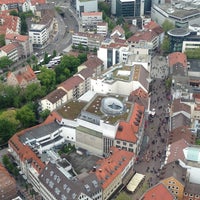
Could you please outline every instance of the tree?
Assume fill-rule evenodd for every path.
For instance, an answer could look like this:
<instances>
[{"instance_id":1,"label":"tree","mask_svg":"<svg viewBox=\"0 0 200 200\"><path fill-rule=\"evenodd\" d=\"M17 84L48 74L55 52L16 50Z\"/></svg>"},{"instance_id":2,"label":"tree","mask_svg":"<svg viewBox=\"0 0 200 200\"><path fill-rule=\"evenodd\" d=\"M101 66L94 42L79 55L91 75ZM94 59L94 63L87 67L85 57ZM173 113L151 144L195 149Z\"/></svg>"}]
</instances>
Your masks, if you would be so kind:
<instances>
[{"instance_id":1,"label":"tree","mask_svg":"<svg viewBox=\"0 0 200 200\"><path fill-rule=\"evenodd\" d=\"M4 46L5 44L5 35L4 34L0 34L0 47Z\"/></svg>"},{"instance_id":2,"label":"tree","mask_svg":"<svg viewBox=\"0 0 200 200\"><path fill-rule=\"evenodd\" d=\"M169 30L171 30L175 28L175 27L173 23L166 19L163 23L162 26L162 27L166 34Z\"/></svg>"},{"instance_id":3,"label":"tree","mask_svg":"<svg viewBox=\"0 0 200 200\"><path fill-rule=\"evenodd\" d=\"M37 100L42 97L45 96L46 93L45 92L44 87L43 89L39 83L31 83L33 84L29 84L24 90L24 95L26 99L27 102L33 101Z\"/></svg>"},{"instance_id":4,"label":"tree","mask_svg":"<svg viewBox=\"0 0 200 200\"><path fill-rule=\"evenodd\" d=\"M11 60L6 56L4 56L0 58L0 69L6 69L13 63L12 60Z\"/></svg>"},{"instance_id":5,"label":"tree","mask_svg":"<svg viewBox=\"0 0 200 200\"><path fill-rule=\"evenodd\" d=\"M99 1L98 6L99 11L103 11L105 14L106 15L109 17L111 16L111 7L108 3L104 2L100 2Z\"/></svg>"},{"instance_id":6,"label":"tree","mask_svg":"<svg viewBox=\"0 0 200 200\"><path fill-rule=\"evenodd\" d=\"M37 76L40 81L41 85L45 87L46 89L46 91L44 92L48 93L54 89L55 89L56 81L56 75L54 71L52 70L50 70L45 67L41 67L41 73L37 74L39 75Z\"/></svg>"},{"instance_id":7,"label":"tree","mask_svg":"<svg viewBox=\"0 0 200 200\"><path fill-rule=\"evenodd\" d=\"M48 109L46 109L40 113L40 117L41 117L43 121L49 116L50 112Z\"/></svg>"},{"instance_id":8,"label":"tree","mask_svg":"<svg viewBox=\"0 0 200 200\"><path fill-rule=\"evenodd\" d=\"M17 128L13 123L8 120L3 118L4 119L0 119L0 144L2 144L7 143L11 136L16 132Z\"/></svg>"},{"instance_id":9,"label":"tree","mask_svg":"<svg viewBox=\"0 0 200 200\"><path fill-rule=\"evenodd\" d=\"M19 16L19 12L18 14L17 10L11 10L9 14L13 16Z\"/></svg>"},{"instance_id":10,"label":"tree","mask_svg":"<svg viewBox=\"0 0 200 200\"><path fill-rule=\"evenodd\" d=\"M16 110L14 109L11 109L7 110L1 113L0 118L1 119L5 119L9 121L9 122L13 124L13 126L17 128L20 124L20 123L16 118Z\"/></svg>"},{"instance_id":11,"label":"tree","mask_svg":"<svg viewBox=\"0 0 200 200\"><path fill-rule=\"evenodd\" d=\"M166 35L165 37L162 44L161 43L161 48L164 53L169 53L170 51L170 42L168 37Z\"/></svg>"},{"instance_id":12,"label":"tree","mask_svg":"<svg viewBox=\"0 0 200 200\"><path fill-rule=\"evenodd\" d=\"M50 57L49 57L47 52L45 52L44 57L44 61L43 62L44 64L48 64L50 60Z\"/></svg>"},{"instance_id":13,"label":"tree","mask_svg":"<svg viewBox=\"0 0 200 200\"><path fill-rule=\"evenodd\" d=\"M85 62L87 59L87 54L85 53L80 54L78 55L78 59L79 59L81 64Z\"/></svg>"},{"instance_id":14,"label":"tree","mask_svg":"<svg viewBox=\"0 0 200 200\"><path fill-rule=\"evenodd\" d=\"M200 59L200 47L198 48L192 49L188 49L184 52L187 56L188 59Z\"/></svg>"},{"instance_id":15,"label":"tree","mask_svg":"<svg viewBox=\"0 0 200 200\"><path fill-rule=\"evenodd\" d=\"M56 50L53 50L53 55L52 56L53 58L57 56L57 54Z\"/></svg>"},{"instance_id":16,"label":"tree","mask_svg":"<svg viewBox=\"0 0 200 200\"><path fill-rule=\"evenodd\" d=\"M36 119L35 114L33 110L33 108L31 104L27 104L25 105L21 108L17 110L16 116L16 120L17 118L20 122L22 126L22 128L25 128L35 125Z\"/></svg>"},{"instance_id":17,"label":"tree","mask_svg":"<svg viewBox=\"0 0 200 200\"><path fill-rule=\"evenodd\" d=\"M116 199L117 200L131 200L132 198L128 196L125 192L121 192L123 193L120 193Z\"/></svg>"}]
</instances>

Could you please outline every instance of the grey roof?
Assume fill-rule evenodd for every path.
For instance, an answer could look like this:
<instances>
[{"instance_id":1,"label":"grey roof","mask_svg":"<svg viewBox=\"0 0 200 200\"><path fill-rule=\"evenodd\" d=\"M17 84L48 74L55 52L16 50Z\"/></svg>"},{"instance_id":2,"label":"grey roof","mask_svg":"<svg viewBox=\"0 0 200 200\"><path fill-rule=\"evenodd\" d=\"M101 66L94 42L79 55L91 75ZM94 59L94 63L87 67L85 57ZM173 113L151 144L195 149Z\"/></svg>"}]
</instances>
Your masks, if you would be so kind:
<instances>
[{"instance_id":1,"label":"grey roof","mask_svg":"<svg viewBox=\"0 0 200 200\"><path fill-rule=\"evenodd\" d=\"M185 181L187 170L187 169L182 167L182 166L179 165L179 161L177 160L178 161L170 162L170 163L165 165L162 170L161 173L161 178L163 179L171 177L173 177L177 180L184 185L185 185Z\"/></svg>"},{"instance_id":2,"label":"grey roof","mask_svg":"<svg viewBox=\"0 0 200 200\"><path fill-rule=\"evenodd\" d=\"M27 140L36 139L43 137L47 135L49 135L49 134L54 132L60 128L60 125L55 121L53 122L52 123L37 127L34 127L26 131L26 133L21 136L20 137L21 142L25 143Z\"/></svg>"},{"instance_id":3,"label":"grey roof","mask_svg":"<svg viewBox=\"0 0 200 200\"><path fill-rule=\"evenodd\" d=\"M200 185L199 184L191 183L188 182L185 187L185 192L189 193L190 194L200 195Z\"/></svg>"},{"instance_id":4,"label":"grey roof","mask_svg":"<svg viewBox=\"0 0 200 200\"><path fill-rule=\"evenodd\" d=\"M82 192L82 194L86 194L87 196L91 196L96 193L100 191L101 188L99 183L95 175L96 174L89 174L81 180L77 179L78 178L73 179L69 179L63 174L61 170L59 170L59 166L55 163L53 163L49 162L42 172L39 177L39 179L41 182L51 194L52 195L57 199L62 200L78 200Z\"/></svg>"},{"instance_id":5,"label":"grey roof","mask_svg":"<svg viewBox=\"0 0 200 200\"><path fill-rule=\"evenodd\" d=\"M181 113L178 113L180 114L174 116L171 118L172 126L172 130L181 126L188 126L189 128L190 124L190 119L186 117L186 116Z\"/></svg>"}]
</instances>

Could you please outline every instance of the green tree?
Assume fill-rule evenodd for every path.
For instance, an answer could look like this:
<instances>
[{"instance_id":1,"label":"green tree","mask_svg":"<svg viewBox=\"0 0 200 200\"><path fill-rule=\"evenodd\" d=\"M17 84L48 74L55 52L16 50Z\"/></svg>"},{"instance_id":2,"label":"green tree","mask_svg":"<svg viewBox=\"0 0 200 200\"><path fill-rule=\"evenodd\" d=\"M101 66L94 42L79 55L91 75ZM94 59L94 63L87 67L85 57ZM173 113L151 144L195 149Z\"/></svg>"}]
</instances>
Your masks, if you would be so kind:
<instances>
[{"instance_id":1,"label":"green tree","mask_svg":"<svg viewBox=\"0 0 200 200\"><path fill-rule=\"evenodd\" d=\"M166 35L165 37L162 44L161 43L161 48L164 53L169 53L170 51L170 42L168 37Z\"/></svg>"},{"instance_id":2,"label":"green tree","mask_svg":"<svg viewBox=\"0 0 200 200\"><path fill-rule=\"evenodd\" d=\"M26 21L26 13L21 13L23 12L19 13L19 14L21 21L21 33L22 35L26 35L28 30L28 27Z\"/></svg>"},{"instance_id":3,"label":"green tree","mask_svg":"<svg viewBox=\"0 0 200 200\"><path fill-rule=\"evenodd\" d=\"M0 69L7 69L13 62L6 56L4 56L0 58Z\"/></svg>"},{"instance_id":4,"label":"green tree","mask_svg":"<svg viewBox=\"0 0 200 200\"><path fill-rule=\"evenodd\" d=\"M37 76L40 81L41 85L45 87L46 89L46 91L44 92L48 93L54 89L55 89L56 81L56 75L54 71L52 70L50 70L45 67L41 67L41 73L37 74L39 75Z\"/></svg>"},{"instance_id":5,"label":"green tree","mask_svg":"<svg viewBox=\"0 0 200 200\"><path fill-rule=\"evenodd\" d=\"M121 25L124 24L124 18L121 16L117 18L117 23L116 21L117 25Z\"/></svg>"},{"instance_id":6,"label":"green tree","mask_svg":"<svg viewBox=\"0 0 200 200\"><path fill-rule=\"evenodd\" d=\"M102 13L102 10L105 14L106 15L109 17L111 16L111 7L108 3L104 2L99 2L98 5L99 12L100 10Z\"/></svg>"},{"instance_id":7,"label":"green tree","mask_svg":"<svg viewBox=\"0 0 200 200\"><path fill-rule=\"evenodd\" d=\"M50 57L49 57L47 52L45 52L44 57L44 61L43 62L44 64L48 64L50 60Z\"/></svg>"},{"instance_id":8,"label":"green tree","mask_svg":"<svg viewBox=\"0 0 200 200\"><path fill-rule=\"evenodd\" d=\"M17 10L11 10L9 13L10 15L15 16L19 16L19 12L18 14Z\"/></svg>"},{"instance_id":9,"label":"green tree","mask_svg":"<svg viewBox=\"0 0 200 200\"><path fill-rule=\"evenodd\" d=\"M50 112L48 109L46 109L40 113L40 117L41 117L43 121L49 116Z\"/></svg>"},{"instance_id":10,"label":"green tree","mask_svg":"<svg viewBox=\"0 0 200 200\"><path fill-rule=\"evenodd\" d=\"M175 27L173 23L166 19L163 23L162 26L162 27L166 34L169 30L171 30L175 28Z\"/></svg>"},{"instance_id":11,"label":"green tree","mask_svg":"<svg viewBox=\"0 0 200 200\"><path fill-rule=\"evenodd\" d=\"M53 58L57 56L57 54L56 50L53 50L53 55L52 56Z\"/></svg>"},{"instance_id":12,"label":"green tree","mask_svg":"<svg viewBox=\"0 0 200 200\"><path fill-rule=\"evenodd\" d=\"M188 59L200 59L200 46L199 48L191 49L189 49L184 52L187 56Z\"/></svg>"},{"instance_id":13,"label":"green tree","mask_svg":"<svg viewBox=\"0 0 200 200\"><path fill-rule=\"evenodd\" d=\"M22 126L22 128L25 128L35 125L36 119L36 118L35 114L33 110L33 106L31 104L27 104L25 105L21 108L17 110L16 116L16 120L17 118L20 122Z\"/></svg>"},{"instance_id":14,"label":"green tree","mask_svg":"<svg viewBox=\"0 0 200 200\"><path fill-rule=\"evenodd\" d=\"M0 118L1 119L5 119L9 121L9 122L13 124L13 126L17 128L20 124L20 123L16 118L16 110L14 109L11 109L7 110L1 113Z\"/></svg>"},{"instance_id":15,"label":"green tree","mask_svg":"<svg viewBox=\"0 0 200 200\"><path fill-rule=\"evenodd\" d=\"M43 89L39 83L31 83L33 84L29 84L24 90L24 95L26 99L27 102L29 102L37 100L42 97L45 96L46 93L45 92L44 87Z\"/></svg>"},{"instance_id":16,"label":"green tree","mask_svg":"<svg viewBox=\"0 0 200 200\"><path fill-rule=\"evenodd\" d=\"M4 46L5 44L5 35L4 34L0 34L0 47Z\"/></svg>"},{"instance_id":17,"label":"green tree","mask_svg":"<svg viewBox=\"0 0 200 200\"><path fill-rule=\"evenodd\" d=\"M78 55L78 59L79 59L81 64L85 62L87 59L87 54L85 53L80 54Z\"/></svg>"},{"instance_id":18,"label":"green tree","mask_svg":"<svg viewBox=\"0 0 200 200\"><path fill-rule=\"evenodd\" d=\"M165 80L165 86L167 90L170 90L172 82L172 80L173 79L169 78Z\"/></svg>"},{"instance_id":19,"label":"green tree","mask_svg":"<svg viewBox=\"0 0 200 200\"><path fill-rule=\"evenodd\" d=\"M7 119L3 119L5 118L1 119L0 120L0 144L2 144L7 143L11 136L15 133L17 129L16 125L15 125Z\"/></svg>"}]
</instances>

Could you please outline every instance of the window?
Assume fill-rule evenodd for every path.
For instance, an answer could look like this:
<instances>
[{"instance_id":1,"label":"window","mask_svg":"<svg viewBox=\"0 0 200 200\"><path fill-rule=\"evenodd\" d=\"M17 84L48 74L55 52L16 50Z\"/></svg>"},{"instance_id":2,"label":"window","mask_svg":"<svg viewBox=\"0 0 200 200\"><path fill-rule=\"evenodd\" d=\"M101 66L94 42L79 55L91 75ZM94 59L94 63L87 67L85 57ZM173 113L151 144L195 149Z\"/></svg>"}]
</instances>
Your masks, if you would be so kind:
<instances>
[{"instance_id":1,"label":"window","mask_svg":"<svg viewBox=\"0 0 200 200\"><path fill-rule=\"evenodd\" d=\"M193 194L189 194L190 197L193 197Z\"/></svg>"},{"instance_id":2,"label":"window","mask_svg":"<svg viewBox=\"0 0 200 200\"><path fill-rule=\"evenodd\" d=\"M177 190L180 188L177 186L176 189Z\"/></svg>"},{"instance_id":3,"label":"window","mask_svg":"<svg viewBox=\"0 0 200 200\"><path fill-rule=\"evenodd\" d=\"M122 142L124 143L122 144L126 146L127 143L126 142Z\"/></svg>"},{"instance_id":4,"label":"window","mask_svg":"<svg viewBox=\"0 0 200 200\"><path fill-rule=\"evenodd\" d=\"M185 191L184 196L188 196L188 193L186 192Z\"/></svg>"}]
</instances>

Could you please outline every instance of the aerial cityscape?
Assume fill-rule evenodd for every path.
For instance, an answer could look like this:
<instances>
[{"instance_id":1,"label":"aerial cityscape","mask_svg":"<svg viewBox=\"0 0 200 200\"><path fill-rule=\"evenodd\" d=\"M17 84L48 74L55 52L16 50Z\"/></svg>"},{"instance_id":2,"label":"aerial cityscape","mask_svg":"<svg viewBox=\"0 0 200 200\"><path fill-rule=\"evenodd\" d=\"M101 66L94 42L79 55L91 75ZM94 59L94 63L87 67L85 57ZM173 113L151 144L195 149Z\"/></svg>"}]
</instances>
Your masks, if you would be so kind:
<instances>
[{"instance_id":1,"label":"aerial cityscape","mask_svg":"<svg viewBox=\"0 0 200 200\"><path fill-rule=\"evenodd\" d=\"M200 0L0 0L0 200L200 200Z\"/></svg>"}]
</instances>

